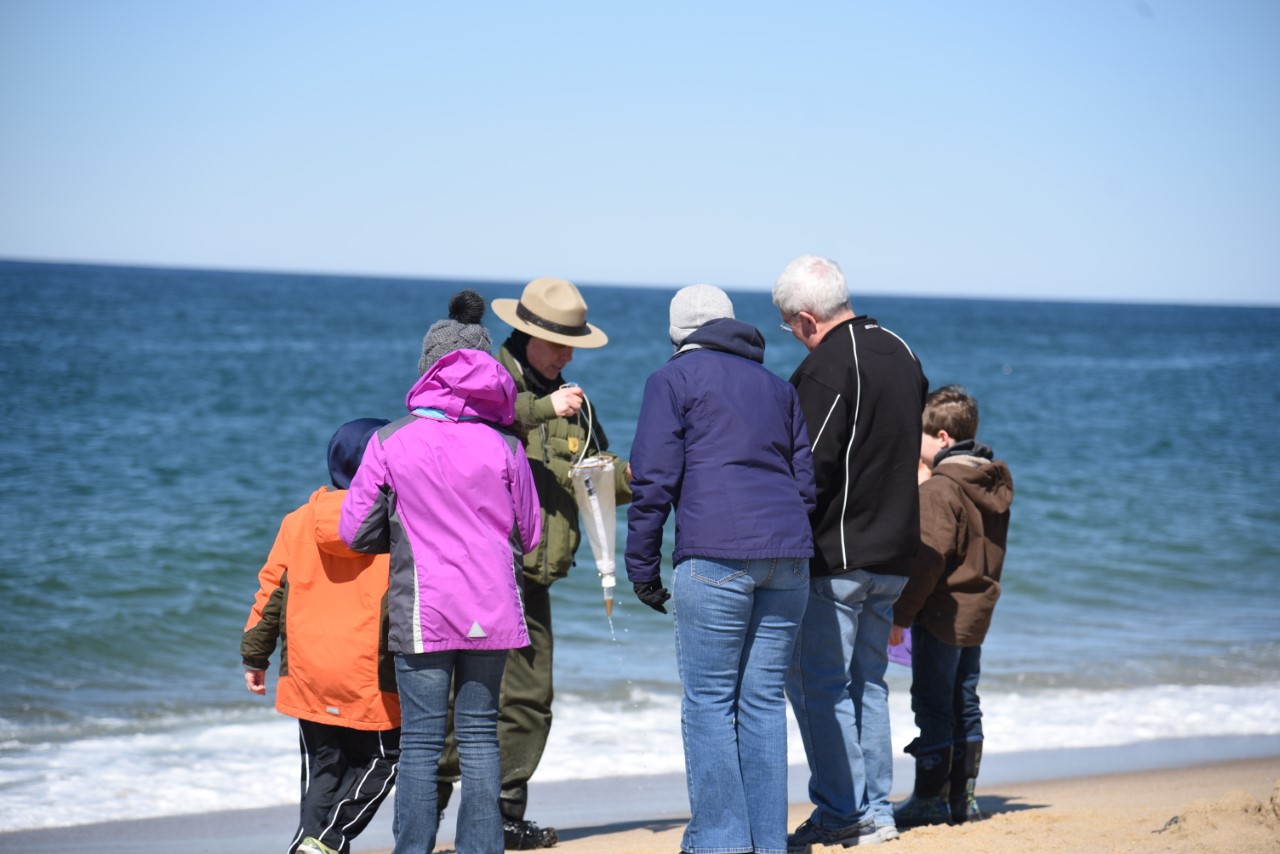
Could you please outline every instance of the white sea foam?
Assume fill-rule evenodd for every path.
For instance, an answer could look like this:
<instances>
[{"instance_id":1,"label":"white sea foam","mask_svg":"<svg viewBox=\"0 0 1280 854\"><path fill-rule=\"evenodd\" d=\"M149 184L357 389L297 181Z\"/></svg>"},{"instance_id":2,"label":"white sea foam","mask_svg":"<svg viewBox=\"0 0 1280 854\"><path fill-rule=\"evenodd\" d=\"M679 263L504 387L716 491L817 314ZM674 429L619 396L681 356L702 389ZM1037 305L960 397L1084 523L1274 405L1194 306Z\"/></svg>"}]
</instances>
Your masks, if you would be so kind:
<instances>
[{"instance_id":1,"label":"white sea foam","mask_svg":"<svg viewBox=\"0 0 1280 854\"><path fill-rule=\"evenodd\" d=\"M158 732L97 736L17 750L7 747L0 754L0 789L6 793L0 804L0 830L62 826L117 819L151 817L286 803L298 790L298 758L290 749L297 743L296 721L266 712L255 720L235 724L168 728Z\"/></svg>"},{"instance_id":2,"label":"white sea foam","mask_svg":"<svg viewBox=\"0 0 1280 854\"><path fill-rule=\"evenodd\" d=\"M1246 688L1218 686L1164 686L1105 692L1062 690L1015 694L982 694L987 752L1011 752L1059 748L1108 746L1160 739L1236 735L1280 735L1280 683ZM664 773L683 770L678 697L636 693L630 704L596 704L572 695L557 698L557 722L546 749L550 760L539 769L539 779L586 779L614 775L619 767L636 774ZM890 713L895 755L915 736L908 689L909 679L902 681L891 671ZM791 763L804 762L803 746L793 717L788 710L788 755Z\"/></svg>"},{"instance_id":3,"label":"white sea foam","mask_svg":"<svg viewBox=\"0 0 1280 854\"><path fill-rule=\"evenodd\" d=\"M232 723L166 727L163 731L122 735L108 734L77 740L23 747L10 740L0 747L0 831L295 803L298 787L296 726L292 719L264 711ZM1280 735L1280 682L1276 683L1245 688L1217 686L1162 686L1105 692L1070 690L983 695L988 752L1116 745L1159 739L1217 736ZM557 697L556 721L537 780L592 779L624 773L653 774L683 771L678 697L635 689L625 699L603 703L572 692ZM915 733L905 685L894 675L890 702L895 755ZM803 763L803 749L793 719L788 725L790 762Z\"/></svg>"}]
</instances>

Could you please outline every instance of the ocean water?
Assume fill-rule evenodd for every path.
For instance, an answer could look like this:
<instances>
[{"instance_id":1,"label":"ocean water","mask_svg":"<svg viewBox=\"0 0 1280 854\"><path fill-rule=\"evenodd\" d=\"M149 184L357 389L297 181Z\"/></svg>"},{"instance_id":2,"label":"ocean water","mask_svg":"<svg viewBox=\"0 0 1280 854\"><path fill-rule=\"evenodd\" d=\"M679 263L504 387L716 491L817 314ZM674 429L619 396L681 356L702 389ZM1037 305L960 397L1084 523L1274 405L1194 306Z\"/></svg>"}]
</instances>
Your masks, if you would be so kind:
<instances>
[{"instance_id":1,"label":"ocean water","mask_svg":"<svg viewBox=\"0 0 1280 854\"><path fill-rule=\"evenodd\" d=\"M3 396L0 604L0 831L295 802L297 772L295 725L243 688L237 645L263 562L281 518L326 481L325 446L337 424L357 416L399 417L426 328L443 314L456 282L0 263L0 379ZM1173 737L1280 735L1280 462L1269 446L1270 419L1280 406L1280 309L895 298L867 295L854 304L905 338L920 356L932 385L961 382L982 404L981 435L1011 466L1017 488L1002 599L984 653L983 698L989 752L1127 744ZM680 770L678 694L670 621L621 594L610 626L604 615L592 558L584 543L575 572L554 588L557 635L557 718L538 781ZM566 372L593 399L616 452L629 450L645 377L668 357L666 309L672 290L583 286L592 321L611 334L608 348L579 352ZM768 366L785 378L805 353L780 329L767 292L734 292L738 315L766 332ZM890 666L894 739L898 748L913 736L906 669ZM488 298L518 295L521 283L469 283ZM804 761L794 730L790 761ZM497 342L509 329L489 318Z\"/></svg>"}]
</instances>

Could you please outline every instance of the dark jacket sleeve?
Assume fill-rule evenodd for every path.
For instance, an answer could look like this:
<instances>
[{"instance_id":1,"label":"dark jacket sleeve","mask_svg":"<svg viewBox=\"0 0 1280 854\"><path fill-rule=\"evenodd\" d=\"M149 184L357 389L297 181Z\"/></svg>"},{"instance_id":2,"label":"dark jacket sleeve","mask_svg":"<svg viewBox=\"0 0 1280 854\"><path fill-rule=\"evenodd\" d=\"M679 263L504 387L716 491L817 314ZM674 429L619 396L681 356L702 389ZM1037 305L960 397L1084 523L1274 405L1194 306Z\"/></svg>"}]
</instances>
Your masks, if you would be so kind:
<instances>
[{"instance_id":1,"label":"dark jacket sleeve","mask_svg":"<svg viewBox=\"0 0 1280 854\"><path fill-rule=\"evenodd\" d=\"M632 500L628 510L628 532L625 555L627 575L633 583L660 579L663 535L663 527L673 506L678 502L684 471L684 429L681 401L666 372L659 371L651 375L647 381L631 453L632 479Z\"/></svg>"},{"instance_id":2,"label":"dark jacket sleeve","mask_svg":"<svg viewBox=\"0 0 1280 854\"><path fill-rule=\"evenodd\" d=\"M266 561L258 574L259 588L242 636L241 645L241 655L244 666L265 670L268 666L270 657L275 651L284 621L284 609L286 598L290 538L286 530L291 520L287 518L280 528Z\"/></svg>"},{"instance_id":3,"label":"dark jacket sleeve","mask_svg":"<svg viewBox=\"0 0 1280 854\"><path fill-rule=\"evenodd\" d=\"M391 518L395 510L395 494L390 486L385 454L379 435L375 433L371 438L343 502L339 525L339 535L353 551L369 554L385 554L390 552Z\"/></svg>"},{"instance_id":4,"label":"dark jacket sleeve","mask_svg":"<svg viewBox=\"0 0 1280 854\"><path fill-rule=\"evenodd\" d=\"M921 545L912 562L908 581L894 608L894 624L903 627L911 626L928 598L945 578L949 564L956 554L959 534L964 529L963 504L953 496L957 488L950 480L936 476L922 484L919 491L921 514Z\"/></svg>"},{"instance_id":5,"label":"dark jacket sleeve","mask_svg":"<svg viewBox=\"0 0 1280 854\"><path fill-rule=\"evenodd\" d=\"M816 497L819 501L824 497L843 488L845 472L843 439L848 438L848 404L839 392L805 374L798 374L793 381L797 391L806 424L811 451L811 462L816 490Z\"/></svg>"},{"instance_id":6,"label":"dark jacket sleeve","mask_svg":"<svg viewBox=\"0 0 1280 854\"><path fill-rule=\"evenodd\" d=\"M807 423L797 395L793 391L792 400L792 469L807 513L812 513L816 506L816 488L814 476L814 463L807 428Z\"/></svg>"},{"instance_id":7,"label":"dark jacket sleeve","mask_svg":"<svg viewBox=\"0 0 1280 854\"><path fill-rule=\"evenodd\" d=\"M288 582L286 573L281 580L281 585L272 592L263 608L261 621L252 628L245 631L242 637L241 649L242 663L246 666L255 669L264 670L268 668L270 656L275 650L283 624Z\"/></svg>"}]
</instances>

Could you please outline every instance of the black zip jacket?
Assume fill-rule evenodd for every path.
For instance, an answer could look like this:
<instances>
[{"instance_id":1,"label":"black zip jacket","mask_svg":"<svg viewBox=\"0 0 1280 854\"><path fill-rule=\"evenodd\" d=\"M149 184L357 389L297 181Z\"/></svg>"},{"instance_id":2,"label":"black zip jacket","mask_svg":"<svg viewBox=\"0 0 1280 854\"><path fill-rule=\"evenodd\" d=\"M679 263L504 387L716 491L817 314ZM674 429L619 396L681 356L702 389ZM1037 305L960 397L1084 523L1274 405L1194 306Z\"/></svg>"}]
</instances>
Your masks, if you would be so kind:
<instances>
[{"instance_id":1,"label":"black zip jacket","mask_svg":"<svg viewBox=\"0 0 1280 854\"><path fill-rule=\"evenodd\" d=\"M811 562L811 576L829 576L857 569L883 574L906 576L920 540L917 470L921 438L921 415L928 385L918 359L904 341L867 316L858 316L836 326L797 368L790 380L797 390L808 427L817 488L817 505L811 515L816 553Z\"/></svg>"}]
</instances>

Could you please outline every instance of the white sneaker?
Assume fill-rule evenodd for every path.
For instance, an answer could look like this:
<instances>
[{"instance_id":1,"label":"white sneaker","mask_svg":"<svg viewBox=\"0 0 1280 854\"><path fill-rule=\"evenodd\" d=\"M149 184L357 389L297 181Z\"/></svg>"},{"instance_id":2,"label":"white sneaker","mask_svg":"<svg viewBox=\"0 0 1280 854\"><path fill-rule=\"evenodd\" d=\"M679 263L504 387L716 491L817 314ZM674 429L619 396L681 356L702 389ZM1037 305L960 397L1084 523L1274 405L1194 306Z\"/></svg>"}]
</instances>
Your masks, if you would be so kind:
<instances>
[{"instance_id":1,"label":"white sneaker","mask_svg":"<svg viewBox=\"0 0 1280 854\"><path fill-rule=\"evenodd\" d=\"M892 841L898 839L900 835L895 825L876 825L873 832L855 837L849 842L845 846L867 845L876 844Z\"/></svg>"},{"instance_id":2,"label":"white sneaker","mask_svg":"<svg viewBox=\"0 0 1280 854\"><path fill-rule=\"evenodd\" d=\"M329 847L313 837L306 837L295 850L295 854L339 854L336 850Z\"/></svg>"}]
</instances>

